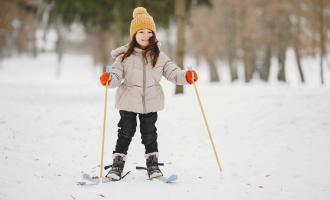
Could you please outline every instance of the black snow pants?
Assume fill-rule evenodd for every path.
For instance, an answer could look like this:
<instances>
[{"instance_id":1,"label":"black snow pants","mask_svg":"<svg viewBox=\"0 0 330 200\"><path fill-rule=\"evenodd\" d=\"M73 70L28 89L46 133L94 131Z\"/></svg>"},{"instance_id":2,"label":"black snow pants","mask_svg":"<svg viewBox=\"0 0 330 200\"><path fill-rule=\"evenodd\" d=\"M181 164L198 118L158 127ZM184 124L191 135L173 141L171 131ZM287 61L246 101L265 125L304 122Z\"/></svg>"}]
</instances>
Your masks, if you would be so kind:
<instances>
[{"instance_id":1,"label":"black snow pants","mask_svg":"<svg viewBox=\"0 0 330 200\"><path fill-rule=\"evenodd\" d=\"M137 121L136 117L138 115L140 122L140 129L142 142L145 146L145 153L158 152L157 133L157 129L155 125L157 118L157 112L146 113L144 114L137 113L120 110L119 111L121 118L118 124L118 137L115 149L113 153L121 153L126 155L130 144L133 137L136 131Z\"/></svg>"}]
</instances>

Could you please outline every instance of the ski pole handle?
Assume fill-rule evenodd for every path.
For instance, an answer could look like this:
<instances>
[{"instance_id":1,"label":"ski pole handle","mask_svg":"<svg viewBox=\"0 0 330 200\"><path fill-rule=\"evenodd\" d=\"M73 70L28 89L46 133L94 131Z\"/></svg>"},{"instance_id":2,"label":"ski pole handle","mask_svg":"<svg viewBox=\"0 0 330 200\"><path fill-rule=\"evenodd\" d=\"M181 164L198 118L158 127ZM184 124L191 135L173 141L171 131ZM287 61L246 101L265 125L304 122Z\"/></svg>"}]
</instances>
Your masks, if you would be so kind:
<instances>
[{"instance_id":1,"label":"ski pole handle","mask_svg":"<svg viewBox=\"0 0 330 200\"><path fill-rule=\"evenodd\" d=\"M194 83L194 78L193 67L190 65L188 68L189 72L190 70L192 74L192 80Z\"/></svg>"},{"instance_id":2,"label":"ski pole handle","mask_svg":"<svg viewBox=\"0 0 330 200\"><path fill-rule=\"evenodd\" d=\"M112 76L111 75L112 71L112 67L113 66L109 65L107 66L106 67L106 72L108 72L110 74L109 79L110 80L112 80Z\"/></svg>"}]
</instances>

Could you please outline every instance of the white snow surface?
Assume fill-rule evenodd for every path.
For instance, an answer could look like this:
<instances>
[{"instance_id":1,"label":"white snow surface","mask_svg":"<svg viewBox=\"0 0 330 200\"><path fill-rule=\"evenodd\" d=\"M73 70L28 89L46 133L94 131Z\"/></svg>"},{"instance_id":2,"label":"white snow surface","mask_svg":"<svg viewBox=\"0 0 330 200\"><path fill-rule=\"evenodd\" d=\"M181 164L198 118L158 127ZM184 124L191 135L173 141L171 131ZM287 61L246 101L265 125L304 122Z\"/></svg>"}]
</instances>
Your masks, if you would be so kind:
<instances>
[{"instance_id":1,"label":"white snow surface","mask_svg":"<svg viewBox=\"0 0 330 200\"><path fill-rule=\"evenodd\" d=\"M131 172L126 178L120 181L90 187L80 186L76 183L82 180L82 173L99 175L105 87L100 86L98 78L101 71L92 65L92 60L88 57L65 55L60 78L55 76L57 65L56 56L52 54L44 54L35 59L22 56L3 61L0 70L0 200L15 200L32 199L36 200L55 199L83 200L98 199L128 200L137 199L151 200L186 199L194 200L205 199L238 199L270 200L274 199L325 200L330 198L330 87L259 83L211 84L206 82L207 71L200 69L200 81L197 85L222 166L223 172L219 172L199 106L192 86L185 86L185 95L173 95L174 84L162 79L166 98L166 109L160 112L157 123L160 161L166 163L162 170L165 175L177 174L179 178L175 184L165 184L158 181L148 181L145 171L136 171L134 166L145 166L144 151L138 128L129 150L125 170ZM117 125L120 115L113 105L115 90L109 90L105 151L105 164L111 164L111 156L117 136Z\"/></svg>"}]
</instances>

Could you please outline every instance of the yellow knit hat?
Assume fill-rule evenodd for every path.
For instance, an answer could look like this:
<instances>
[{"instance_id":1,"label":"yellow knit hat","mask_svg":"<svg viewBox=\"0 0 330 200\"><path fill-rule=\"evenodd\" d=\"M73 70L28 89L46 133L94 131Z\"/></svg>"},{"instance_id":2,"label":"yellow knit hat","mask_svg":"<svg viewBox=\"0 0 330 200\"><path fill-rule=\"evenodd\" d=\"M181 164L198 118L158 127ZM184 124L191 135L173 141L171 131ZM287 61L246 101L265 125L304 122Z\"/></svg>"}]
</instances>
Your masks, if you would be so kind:
<instances>
[{"instance_id":1,"label":"yellow knit hat","mask_svg":"<svg viewBox=\"0 0 330 200\"><path fill-rule=\"evenodd\" d=\"M131 22L130 31L130 35L131 39L132 39L135 33L140 30L145 28L151 30L155 33L156 33L156 26L155 24L152 16L150 16L146 9L143 7L138 7L134 9L133 14L133 18Z\"/></svg>"}]
</instances>

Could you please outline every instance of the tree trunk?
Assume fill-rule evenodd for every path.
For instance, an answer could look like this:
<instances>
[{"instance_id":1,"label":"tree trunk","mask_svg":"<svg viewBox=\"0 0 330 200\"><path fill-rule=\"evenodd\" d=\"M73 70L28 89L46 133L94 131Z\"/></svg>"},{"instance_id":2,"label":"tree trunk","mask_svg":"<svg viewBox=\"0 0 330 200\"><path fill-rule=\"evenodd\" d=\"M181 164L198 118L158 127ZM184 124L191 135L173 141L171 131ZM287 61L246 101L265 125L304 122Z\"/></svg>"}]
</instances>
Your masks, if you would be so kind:
<instances>
[{"instance_id":1,"label":"tree trunk","mask_svg":"<svg viewBox=\"0 0 330 200\"><path fill-rule=\"evenodd\" d=\"M287 82L286 81L285 65L286 59L286 53L288 45L288 39L287 32L280 30L278 34L279 34L277 44L278 42L278 71L279 69L277 77L279 81ZM284 27L282 23L280 27Z\"/></svg>"},{"instance_id":2,"label":"tree trunk","mask_svg":"<svg viewBox=\"0 0 330 200\"><path fill-rule=\"evenodd\" d=\"M245 80L245 82L250 82L253 76L253 74L255 70L255 58L254 49L251 43L251 41L246 41L250 39L245 39L244 52L243 60L244 64Z\"/></svg>"},{"instance_id":3,"label":"tree trunk","mask_svg":"<svg viewBox=\"0 0 330 200\"><path fill-rule=\"evenodd\" d=\"M286 48L282 48L280 47L278 54L278 63L279 69L277 77L279 81L287 82L286 81L285 67L286 55Z\"/></svg>"},{"instance_id":4,"label":"tree trunk","mask_svg":"<svg viewBox=\"0 0 330 200\"><path fill-rule=\"evenodd\" d=\"M237 26L236 21L238 20L237 17L237 13L235 9L235 6L233 1L226 1L226 7L223 11L225 14L226 19L224 19L225 21L225 27L223 27L227 30L226 32L226 36L225 40L226 44L227 54L228 63L231 77L231 81L233 82L238 79L237 67L236 62L237 41Z\"/></svg>"},{"instance_id":5,"label":"tree trunk","mask_svg":"<svg viewBox=\"0 0 330 200\"><path fill-rule=\"evenodd\" d=\"M213 58L209 57L208 56L207 61L209 65L210 81L211 82L219 82L220 80L219 76L218 75L218 71L217 67Z\"/></svg>"},{"instance_id":6,"label":"tree trunk","mask_svg":"<svg viewBox=\"0 0 330 200\"><path fill-rule=\"evenodd\" d=\"M184 25L185 17L185 0L176 0L175 3L175 10L177 22L177 37L176 56L176 62L181 69L183 69L184 54L185 40L184 42L185 23ZM183 94L183 86L176 86L175 94Z\"/></svg>"},{"instance_id":7,"label":"tree trunk","mask_svg":"<svg viewBox=\"0 0 330 200\"><path fill-rule=\"evenodd\" d=\"M282 2L276 1L276 7L277 5L276 12L276 23L275 27L276 35L277 52L278 60L278 70L277 79L280 81L286 82L285 61L286 63L286 52L288 47L289 37L290 32L289 31L291 27L290 26L291 24L288 10L281 6L279 5L284 2Z\"/></svg>"},{"instance_id":8,"label":"tree trunk","mask_svg":"<svg viewBox=\"0 0 330 200\"><path fill-rule=\"evenodd\" d=\"M301 54L301 45L300 36L302 32L301 26L302 28L301 20L299 17L298 20L295 26L294 38L294 46L295 56L299 73L300 79L303 84L305 82L304 78L303 69L302 71ZM303 15L302 14L300 9L297 9L297 15L299 16Z\"/></svg>"},{"instance_id":9,"label":"tree trunk","mask_svg":"<svg viewBox=\"0 0 330 200\"><path fill-rule=\"evenodd\" d=\"M61 62L62 62L64 52L63 41L64 38L61 30L62 24L63 23L59 20L57 20L55 24L55 30L57 34L58 37L57 37L55 50L57 54L57 65L55 74L57 78L61 76L62 68Z\"/></svg>"},{"instance_id":10,"label":"tree trunk","mask_svg":"<svg viewBox=\"0 0 330 200\"><path fill-rule=\"evenodd\" d=\"M271 64L272 50L270 45L267 45L266 50L266 54L264 58L263 67L261 70L260 74L260 78L265 81L268 82L269 78Z\"/></svg>"},{"instance_id":11,"label":"tree trunk","mask_svg":"<svg viewBox=\"0 0 330 200\"><path fill-rule=\"evenodd\" d=\"M300 46L299 41L296 41L295 48L294 46L296 60L297 64L300 77L301 82L303 83L305 82L304 78L303 69L302 71L301 57ZM298 40L300 39L295 39Z\"/></svg>"},{"instance_id":12,"label":"tree trunk","mask_svg":"<svg viewBox=\"0 0 330 200\"><path fill-rule=\"evenodd\" d=\"M324 77L323 64L323 60L325 52L325 39L324 26L323 9L324 0L319 0L319 28L320 46L320 76L322 86L324 83Z\"/></svg>"},{"instance_id":13,"label":"tree trunk","mask_svg":"<svg viewBox=\"0 0 330 200\"><path fill-rule=\"evenodd\" d=\"M255 64L254 59L252 54L253 54L252 52L248 52L246 56L244 56L244 60L245 74L245 82L250 82L252 80L254 71L255 69Z\"/></svg>"},{"instance_id":14,"label":"tree trunk","mask_svg":"<svg viewBox=\"0 0 330 200\"><path fill-rule=\"evenodd\" d=\"M233 82L238 79L237 67L235 59L235 54L234 50L230 50L229 48L228 52L229 50L228 57L228 62L231 78L231 82Z\"/></svg>"}]
</instances>

